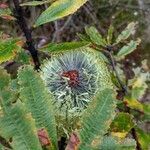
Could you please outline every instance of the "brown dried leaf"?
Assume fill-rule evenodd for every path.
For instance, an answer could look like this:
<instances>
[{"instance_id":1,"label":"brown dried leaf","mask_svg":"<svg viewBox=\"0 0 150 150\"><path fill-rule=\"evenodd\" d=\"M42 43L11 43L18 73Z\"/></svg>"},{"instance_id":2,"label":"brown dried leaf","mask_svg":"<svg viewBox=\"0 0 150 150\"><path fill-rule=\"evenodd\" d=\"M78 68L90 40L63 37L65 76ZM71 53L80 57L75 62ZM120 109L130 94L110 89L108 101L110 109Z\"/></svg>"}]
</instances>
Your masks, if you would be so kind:
<instances>
[{"instance_id":1,"label":"brown dried leaf","mask_svg":"<svg viewBox=\"0 0 150 150\"><path fill-rule=\"evenodd\" d=\"M38 134L39 140L42 146L49 146L51 144L50 140L48 136L48 134L46 130L46 129L43 128L38 130Z\"/></svg>"},{"instance_id":2,"label":"brown dried leaf","mask_svg":"<svg viewBox=\"0 0 150 150\"><path fill-rule=\"evenodd\" d=\"M67 145L66 150L78 150L78 147L80 143L80 140L77 134L78 133L73 132L70 137Z\"/></svg>"}]
</instances>

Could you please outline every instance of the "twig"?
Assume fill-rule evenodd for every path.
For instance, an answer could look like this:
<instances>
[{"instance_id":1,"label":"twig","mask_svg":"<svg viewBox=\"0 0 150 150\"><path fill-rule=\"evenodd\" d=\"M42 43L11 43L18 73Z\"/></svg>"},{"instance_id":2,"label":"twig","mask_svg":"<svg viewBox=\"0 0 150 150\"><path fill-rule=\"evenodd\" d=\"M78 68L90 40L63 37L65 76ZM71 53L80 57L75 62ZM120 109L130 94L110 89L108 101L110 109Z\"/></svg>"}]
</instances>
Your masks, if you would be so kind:
<instances>
[{"instance_id":1,"label":"twig","mask_svg":"<svg viewBox=\"0 0 150 150\"><path fill-rule=\"evenodd\" d=\"M116 66L115 61L111 53L112 52L112 48L110 47L105 47L104 49L106 50L100 51L104 53L104 55L110 59L110 62L112 66L114 72L119 83L121 88L121 92L123 92L122 100L128 93L127 86L123 84L122 80L120 78L118 73L116 69ZM141 147L140 142L139 144L138 138L136 132L136 131L133 127L131 130L131 133L136 142L137 146L136 145L137 150L142 150ZM130 108L126 106L125 107L125 111L129 113L130 113ZM94 46L95 48L95 49L98 48L98 51L101 50L101 49L97 47L96 48L95 46L96 45L91 45Z\"/></svg>"},{"instance_id":2,"label":"twig","mask_svg":"<svg viewBox=\"0 0 150 150\"><path fill-rule=\"evenodd\" d=\"M141 146L138 140L137 134L134 127L133 129L132 127L131 131L132 135L136 142L137 146L136 145L137 150L142 150L141 147Z\"/></svg>"},{"instance_id":3,"label":"twig","mask_svg":"<svg viewBox=\"0 0 150 150\"><path fill-rule=\"evenodd\" d=\"M88 15L92 20L93 22L97 27L100 32L104 34L105 32L105 31L102 27L100 23L97 18L96 13L95 15L94 11L91 13L88 7L88 5L84 5L86 6L83 6L83 8Z\"/></svg>"},{"instance_id":4,"label":"twig","mask_svg":"<svg viewBox=\"0 0 150 150\"><path fill-rule=\"evenodd\" d=\"M115 73L117 79L120 85L122 90L121 90L124 94L125 96L127 93L127 87L128 86L124 85L119 76L118 71L117 72L115 65L116 67L115 62L115 61L111 53L110 52L108 53L110 58L112 67Z\"/></svg>"},{"instance_id":5,"label":"twig","mask_svg":"<svg viewBox=\"0 0 150 150\"><path fill-rule=\"evenodd\" d=\"M0 144L1 144L5 147L10 148L8 149L12 149L11 144L10 146L9 142L7 142L4 138L0 136Z\"/></svg>"},{"instance_id":6,"label":"twig","mask_svg":"<svg viewBox=\"0 0 150 150\"><path fill-rule=\"evenodd\" d=\"M70 22L72 18L72 16L69 16L62 27L60 28L58 28L58 22L55 22L55 33L54 31L52 42L56 41L55 40L55 38L58 43L57 36L57 35L61 33L68 25Z\"/></svg>"},{"instance_id":7,"label":"twig","mask_svg":"<svg viewBox=\"0 0 150 150\"><path fill-rule=\"evenodd\" d=\"M120 85L121 89L124 94L123 97L128 93L127 88L127 86L123 84L123 83L120 78L115 66L116 66L115 63L115 61L111 53L111 51L109 52L108 50L107 53L109 55L110 61L112 65L112 67L115 73L117 79ZM136 132L136 131L133 127L131 130L131 133L136 142L137 146L136 145L137 150L142 150L141 147L140 142L139 144L138 138ZM126 110L126 112L130 113L130 108L125 106Z\"/></svg>"},{"instance_id":8,"label":"twig","mask_svg":"<svg viewBox=\"0 0 150 150\"><path fill-rule=\"evenodd\" d=\"M17 24L18 23L26 38L27 49L28 49L32 57L35 67L36 70L38 70L40 66L40 64L38 56L38 52L35 48L34 46L32 37L30 29L29 29L25 20L23 11L19 4L19 1L17 0L13 0L13 2L15 7L14 11L16 12L14 12L17 20Z\"/></svg>"}]
</instances>

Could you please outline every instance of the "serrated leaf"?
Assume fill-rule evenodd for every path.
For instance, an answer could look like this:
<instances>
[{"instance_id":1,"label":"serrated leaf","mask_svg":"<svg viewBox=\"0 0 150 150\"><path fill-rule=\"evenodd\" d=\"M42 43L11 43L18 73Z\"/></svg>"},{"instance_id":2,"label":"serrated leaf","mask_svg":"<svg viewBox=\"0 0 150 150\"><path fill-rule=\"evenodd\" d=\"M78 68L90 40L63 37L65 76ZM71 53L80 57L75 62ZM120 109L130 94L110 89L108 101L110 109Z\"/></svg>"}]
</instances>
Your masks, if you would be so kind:
<instances>
[{"instance_id":1,"label":"serrated leaf","mask_svg":"<svg viewBox=\"0 0 150 150\"><path fill-rule=\"evenodd\" d=\"M119 58L123 58L127 55L134 51L140 43L142 41L139 39L136 41L131 40L130 43L129 42L127 46L123 46L119 51L117 54L118 59Z\"/></svg>"},{"instance_id":2,"label":"serrated leaf","mask_svg":"<svg viewBox=\"0 0 150 150\"><path fill-rule=\"evenodd\" d=\"M42 150L37 136L36 129L34 124L34 120L31 118L30 114L26 114L26 110L25 112L23 105L20 103L19 105L18 103L13 106L5 106L8 107L3 119L5 119L6 117L5 123L6 124L2 125L3 122L0 122L0 130L3 129L3 132L7 132L13 139L11 146L16 150L22 150L27 149L31 150L35 149L38 150ZM1 128L2 127L4 128Z\"/></svg>"},{"instance_id":3,"label":"serrated leaf","mask_svg":"<svg viewBox=\"0 0 150 150\"><path fill-rule=\"evenodd\" d=\"M133 116L127 113L120 112L118 115L117 113L117 115L113 121L110 127L111 127L111 134L114 136L121 138L125 138L125 137L128 133L134 126L135 125L133 121Z\"/></svg>"},{"instance_id":4,"label":"serrated leaf","mask_svg":"<svg viewBox=\"0 0 150 150\"><path fill-rule=\"evenodd\" d=\"M40 50L50 52L57 52L55 53L60 52L61 52L69 50L77 49L82 47L87 46L91 43L88 42L64 42L66 43L61 43L55 44L57 43L51 43L41 48Z\"/></svg>"},{"instance_id":5,"label":"serrated leaf","mask_svg":"<svg viewBox=\"0 0 150 150\"><path fill-rule=\"evenodd\" d=\"M36 6L46 4L51 2L53 0L47 0L45 1L34 1L26 2L19 5L21 6Z\"/></svg>"},{"instance_id":6,"label":"serrated leaf","mask_svg":"<svg viewBox=\"0 0 150 150\"><path fill-rule=\"evenodd\" d=\"M105 39L102 38L102 36L95 27L91 26L93 27L88 27L90 28L86 27L85 30L87 34L90 38L92 42L96 44L101 46L105 46L107 44L105 40Z\"/></svg>"},{"instance_id":7,"label":"serrated leaf","mask_svg":"<svg viewBox=\"0 0 150 150\"><path fill-rule=\"evenodd\" d=\"M129 24L128 25L121 33L117 38L116 41L116 43L119 43L121 41L126 40L129 36L135 32L135 27L137 23L133 22L132 22Z\"/></svg>"},{"instance_id":8,"label":"serrated leaf","mask_svg":"<svg viewBox=\"0 0 150 150\"><path fill-rule=\"evenodd\" d=\"M136 141L133 139L125 138L127 139L121 140L114 137L109 136L105 136L103 139L102 144L101 142L100 150L135 150L136 146Z\"/></svg>"},{"instance_id":9,"label":"serrated leaf","mask_svg":"<svg viewBox=\"0 0 150 150\"><path fill-rule=\"evenodd\" d=\"M150 148L150 134L145 132L139 128L137 127L136 126L136 130L138 141L140 144L142 149L145 150L149 150Z\"/></svg>"},{"instance_id":10,"label":"serrated leaf","mask_svg":"<svg viewBox=\"0 0 150 150\"><path fill-rule=\"evenodd\" d=\"M52 3L52 5L41 14L37 20L35 24L35 26L38 26L43 24L49 22L59 19L74 13L75 12L84 4L88 1L86 0L77 0L79 1L73 0L57 0L56 2Z\"/></svg>"},{"instance_id":11,"label":"serrated leaf","mask_svg":"<svg viewBox=\"0 0 150 150\"><path fill-rule=\"evenodd\" d=\"M109 89L105 89L96 95L95 99L93 100L87 109L84 113L82 118L81 121L81 130L79 131L80 139L81 143L80 141L79 149L86 150L90 150L95 148L98 147L104 134L106 133L112 120L113 120L115 113L115 100L113 91Z\"/></svg>"},{"instance_id":12,"label":"serrated leaf","mask_svg":"<svg viewBox=\"0 0 150 150\"><path fill-rule=\"evenodd\" d=\"M26 109L22 103L18 101L17 103L12 103L16 98L16 94L11 90L8 84L8 82L10 79L9 75L8 75L5 70L3 74L0 73L1 77L0 80L5 79L5 78L9 80L6 82L5 83L7 84L1 84L0 93L0 105L2 109L2 113L0 117L0 134L6 138L7 138L7 141L10 138L12 138L12 142L10 143L13 149L18 150L23 150L27 149L31 150L35 149L38 150L42 150L38 139L34 122L33 117L32 119L31 114L27 113Z\"/></svg>"},{"instance_id":13,"label":"serrated leaf","mask_svg":"<svg viewBox=\"0 0 150 150\"><path fill-rule=\"evenodd\" d=\"M0 63L5 62L9 60L11 60L16 56L17 52L19 52L21 50L21 46L19 45L18 44L19 40L15 39L10 39L12 38L5 40L1 40L0 38Z\"/></svg>"},{"instance_id":14,"label":"serrated leaf","mask_svg":"<svg viewBox=\"0 0 150 150\"><path fill-rule=\"evenodd\" d=\"M34 71L32 67L30 66L25 66L24 68L20 69L18 75L18 79L20 87L20 98L25 104L25 105L31 113L36 123L36 127L39 129L43 128L48 132L50 140L51 140L52 144L51 146L57 149L57 140L56 125L52 103L51 98L52 100L52 98L51 94L47 91L46 87L43 82L38 73Z\"/></svg>"}]
</instances>

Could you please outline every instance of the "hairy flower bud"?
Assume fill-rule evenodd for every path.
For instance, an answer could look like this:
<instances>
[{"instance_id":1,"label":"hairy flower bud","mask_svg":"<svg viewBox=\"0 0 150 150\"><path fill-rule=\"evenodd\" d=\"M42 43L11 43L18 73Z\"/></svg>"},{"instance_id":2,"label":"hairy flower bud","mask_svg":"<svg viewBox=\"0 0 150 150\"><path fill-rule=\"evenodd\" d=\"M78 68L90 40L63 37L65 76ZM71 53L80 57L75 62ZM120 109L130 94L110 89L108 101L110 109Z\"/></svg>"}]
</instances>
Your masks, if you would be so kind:
<instances>
[{"instance_id":1,"label":"hairy flower bud","mask_svg":"<svg viewBox=\"0 0 150 150\"><path fill-rule=\"evenodd\" d=\"M102 58L98 57L97 53L96 53L89 48L86 49L88 50L80 50L82 49L67 52L61 55L55 56L50 60L47 61L42 68L42 78L45 82L50 92L54 95L55 99L55 103L58 109L62 110L60 111L65 111L66 109L70 112L78 111L79 112L85 108L86 108L88 104L92 99L92 98L97 91L98 90L103 89L112 85L111 82L109 73L105 64Z\"/></svg>"}]
</instances>

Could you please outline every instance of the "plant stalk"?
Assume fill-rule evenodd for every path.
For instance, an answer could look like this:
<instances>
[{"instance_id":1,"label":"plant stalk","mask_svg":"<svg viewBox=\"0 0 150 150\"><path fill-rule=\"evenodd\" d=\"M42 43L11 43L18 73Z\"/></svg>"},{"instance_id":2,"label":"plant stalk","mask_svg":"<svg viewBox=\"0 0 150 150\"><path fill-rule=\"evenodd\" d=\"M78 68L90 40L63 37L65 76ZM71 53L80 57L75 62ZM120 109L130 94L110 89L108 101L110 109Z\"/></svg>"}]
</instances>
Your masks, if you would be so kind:
<instances>
[{"instance_id":1,"label":"plant stalk","mask_svg":"<svg viewBox=\"0 0 150 150\"><path fill-rule=\"evenodd\" d=\"M26 40L27 48L31 55L34 63L35 69L38 70L40 66L40 62L38 56L38 52L35 48L31 33L31 31L28 27L26 20L25 20L23 11L19 3L19 0L13 0L14 6L14 10L15 16L17 20L17 22L25 36Z\"/></svg>"}]
</instances>

